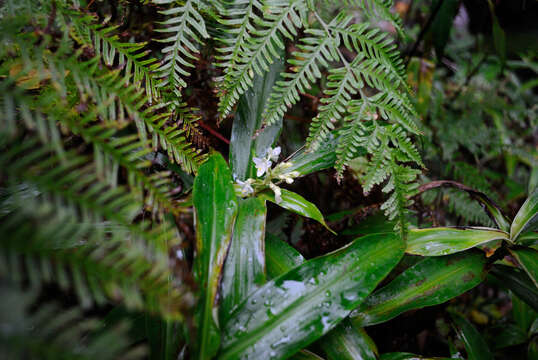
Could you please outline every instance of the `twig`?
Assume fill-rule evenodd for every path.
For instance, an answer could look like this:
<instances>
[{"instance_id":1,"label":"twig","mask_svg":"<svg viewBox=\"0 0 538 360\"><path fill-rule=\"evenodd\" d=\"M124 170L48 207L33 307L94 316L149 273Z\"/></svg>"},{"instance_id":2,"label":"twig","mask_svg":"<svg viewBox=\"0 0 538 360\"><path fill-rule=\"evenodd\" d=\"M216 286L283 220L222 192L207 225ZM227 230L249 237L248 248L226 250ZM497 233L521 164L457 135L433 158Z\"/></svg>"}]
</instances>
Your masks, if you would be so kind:
<instances>
[{"instance_id":1,"label":"twig","mask_svg":"<svg viewBox=\"0 0 538 360\"><path fill-rule=\"evenodd\" d=\"M210 133L216 137L220 140L224 142L229 145L230 143L230 141L223 136L204 122L200 120L198 122L202 128L206 130Z\"/></svg>"},{"instance_id":2,"label":"twig","mask_svg":"<svg viewBox=\"0 0 538 360\"><path fill-rule=\"evenodd\" d=\"M432 24L443 3L443 0L439 0L434 9L423 28L421 30L410 52L407 57L405 64L406 68L407 67L412 57L415 53L419 45L427 31Z\"/></svg>"}]
</instances>

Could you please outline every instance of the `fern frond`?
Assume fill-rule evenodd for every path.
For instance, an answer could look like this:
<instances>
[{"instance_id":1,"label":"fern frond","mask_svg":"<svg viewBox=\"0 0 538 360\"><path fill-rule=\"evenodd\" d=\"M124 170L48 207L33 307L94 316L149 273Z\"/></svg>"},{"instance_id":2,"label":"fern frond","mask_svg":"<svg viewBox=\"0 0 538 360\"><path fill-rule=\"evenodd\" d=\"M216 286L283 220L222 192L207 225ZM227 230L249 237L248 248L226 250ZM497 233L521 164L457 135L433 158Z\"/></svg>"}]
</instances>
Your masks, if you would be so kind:
<instances>
[{"instance_id":1,"label":"fern frond","mask_svg":"<svg viewBox=\"0 0 538 360\"><path fill-rule=\"evenodd\" d=\"M364 59L359 55L347 66L340 68L334 68L329 70L329 74L327 78L327 89L324 90L324 94L330 96L320 99L322 105L318 107L319 112L313 120L310 126L309 133L306 143L307 147L315 151L321 143L326 139L329 133L335 128L335 124L338 123L347 112L347 108L352 98L364 85L361 76L353 69Z\"/></svg>"},{"instance_id":2,"label":"fern frond","mask_svg":"<svg viewBox=\"0 0 538 360\"><path fill-rule=\"evenodd\" d=\"M255 29L255 23L259 20L259 16L255 15L257 11L263 12L263 4L257 0L238 0L230 4L222 10L223 19L220 21L226 28L226 34L222 35L220 40L224 46L216 49L221 55L216 56L217 61L216 65L223 68L224 76L217 80L223 83L219 86L224 89L228 88L231 81L231 74L232 70L240 60L241 55L249 39L251 39L251 34Z\"/></svg>"},{"instance_id":3,"label":"fern frond","mask_svg":"<svg viewBox=\"0 0 538 360\"><path fill-rule=\"evenodd\" d=\"M30 130L35 130L43 144L52 144L58 155L62 157L64 153L61 137L55 122L61 123L75 135L79 135L89 144L93 145L95 168L97 177L113 187L117 186L118 172L120 167L128 171L127 180L129 187L148 208L152 213L165 209L175 214L179 209L172 197L172 180L169 172L156 172L149 176L145 171L151 165L151 161L143 159L152 151L147 143L141 142L136 134L119 136L116 129L94 122L98 112L89 110L84 117L75 116L65 110L61 103L52 102L45 104L40 100L20 94L15 94L16 105L20 112L21 118L16 120ZM11 95L5 94L3 100L0 96L0 103L5 102L5 99L12 99Z\"/></svg>"},{"instance_id":4,"label":"fern frond","mask_svg":"<svg viewBox=\"0 0 538 360\"><path fill-rule=\"evenodd\" d=\"M468 194L452 189L443 189L443 192L447 195L443 197L447 200L448 210L455 215L460 217L468 223L484 226L494 227L495 223L491 219L484 211L482 207L478 202L473 200Z\"/></svg>"},{"instance_id":5,"label":"fern frond","mask_svg":"<svg viewBox=\"0 0 538 360\"><path fill-rule=\"evenodd\" d=\"M66 150L64 161L54 155L49 147L29 138L22 144L10 144L0 155L1 173L8 183L24 183L30 189L25 196L15 193L5 197L0 225L2 233L7 234L2 249L12 256L19 254L34 260L55 265L55 279L65 284L72 283L83 304L91 305L92 301L104 301L105 296L135 308L142 308L167 314L175 312L168 307L170 303L181 304L183 296L176 287L171 290L169 282L171 276L168 261L168 248L178 240L175 231L166 224L150 228L148 223L133 224L134 216L141 210L135 196L122 187L111 188L98 179L88 159ZM36 282L50 281L50 271L31 274ZM68 273L73 273L73 280L69 280ZM28 271L37 269L31 264Z\"/></svg>"},{"instance_id":6,"label":"fern frond","mask_svg":"<svg viewBox=\"0 0 538 360\"><path fill-rule=\"evenodd\" d=\"M339 175L343 171L345 164L359 152L366 150L371 156L365 173L362 179L363 191L368 194L374 186L387 182L381 190L391 196L382 204L381 208L390 220L396 219L396 227L402 236L405 236L407 229L408 206L412 205L411 197L415 194L418 186L414 181L421 171L399 163L413 162L423 166L419 153L402 128L396 124L382 124L377 121L378 116L375 112L375 104L365 100L352 101L351 114L346 119L347 124L340 132L339 142L336 150L337 156L336 166Z\"/></svg>"},{"instance_id":7,"label":"fern frond","mask_svg":"<svg viewBox=\"0 0 538 360\"><path fill-rule=\"evenodd\" d=\"M113 106L108 106L107 119L121 119L124 112L132 118L136 124L142 141L146 141L148 131L152 136L152 142L155 150L160 145L167 153L171 161L176 162L181 165L184 170L190 173L196 172L199 165L205 160L205 156L186 139L184 130L180 128L178 124L170 124L169 120L172 116L166 108L168 104L164 103L145 108L146 98L132 85L127 85L116 70L102 73L96 68L96 63L95 59L83 64L66 61L62 62L71 72L82 95L87 94L95 97L97 104L108 104L113 101Z\"/></svg>"},{"instance_id":8,"label":"fern frond","mask_svg":"<svg viewBox=\"0 0 538 360\"><path fill-rule=\"evenodd\" d=\"M183 78L190 75L188 68L194 68L193 62L197 60L195 54L199 54L198 45L204 44L200 38L209 38L205 25L205 21L197 9L199 5L199 0L186 0L183 6L175 6L175 0L153 0L154 3L174 6L169 9L159 12L168 18L160 24L166 26L156 31L172 35L165 39L157 40L168 45L161 51L165 54L162 65L158 69L160 81L159 86L162 87L166 86L179 96L180 89L187 86Z\"/></svg>"},{"instance_id":9,"label":"fern frond","mask_svg":"<svg viewBox=\"0 0 538 360\"><path fill-rule=\"evenodd\" d=\"M95 55L101 58L106 66L110 67L121 68L124 75L126 84L134 83L139 88L144 88L149 101L151 103L160 97L157 85L158 79L154 76L159 66L156 59L149 56L151 50L145 49L147 43L133 43L120 41L116 31L119 26L111 26L105 27L93 23L97 20L90 16L81 16L80 12L60 7L67 20L72 22L72 26L66 26L66 29L73 38L83 45L88 46L95 52Z\"/></svg>"},{"instance_id":10,"label":"fern frond","mask_svg":"<svg viewBox=\"0 0 538 360\"><path fill-rule=\"evenodd\" d=\"M393 75L394 88L406 87L405 77L405 65L392 39L378 29L370 29L368 23L354 24L347 27L337 27L331 26L331 30L341 36L343 45L350 50L354 51L358 54L364 54L365 58L370 59L375 59L384 73Z\"/></svg>"},{"instance_id":11,"label":"fern frond","mask_svg":"<svg viewBox=\"0 0 538 360\"><path fill-rule=\"evenodd\" d=\"M284 115L288 107L296 103L300 98L299 93L304 92L322 75L319 66L328 67L328 63L340 59L337 50L339 43L339 39L332 37L328 30L312 29L308 29L304 32L310 36L301 39L302 44L298 45L300 51L292 53L295 58L288 61L296 71L293 73L283 73L284 80L278 81L274 87L264 113L264 120L267 125L271 125ZM328 25L336 28L341 27L345 27L349 22L351 18L344 16L338 16Z\"/></svg>"},{"instance_id":12,"label":"fern frond","mask_svg":"<svg viewBox=\"0 0 538 360\"><path fill-rule=\"evenodd\" d=\"M85 314L83 310L78 307L66 307L52 302L43 302L38 300L38 290L33 288L27 289L19 288L11 284L2 283L0 288L3 298L0 308L0 315L3 320L3 326L0 330L0 351L6 360L43 358L48 359L75 359L86 360L98 358L104 360L111 360L119 358L128 360L143 359L147 357L147 349L144 345L138 344L130 337L131 325L127 322L120 322L112 326L105 324L97 318Z\"/></svg>"},{"instance_id":13,"label":"fern frond","mask_svg":"<svg viewBox=\"0 0 538 360\"><path fill-rule=\"evenodd\" d=\"M239 98L245 91L253 85L253 78L255 73L261 76L276 57L280 56L278 49L285 49L281 36L291 39L297 34L297 29L301 28L306 21L306 12L307 8L304 0L293 0L287 1L279 0L270 2L267 7L263 8L264 14L257 21L258 28L251 31L255 36L247 39L240 56L235 62L235 68L231 68L227 75L227 82L223 90L223 94L219 102L219 113L223 116L228 115Z\"/></svg>"},{"instance_id":14,"label":"fern frond","mask_svg":"<svg viewBox=\"0 0 538 360\"><path fill-rule=\"evenodd\" d=\"M393 4L393 0L340 0L340 2L350 6L354 6L362 10L365 15L371 20L380 20L389 22L393 26L400 36L406 38L405 34L403 30L403 22L399 15L391 11L391 8Z\"/></svg>"},{"instance_id":15,"label":"fern frond","mask_svg":"<svg viewBox=\"0 0 538 360\"><path fill-rule=\"evenodd\" d=\"M417 193L418 185L415 180L422 171L398 164L395 156L393 152L387 164L389 169L390 177L387 183L382 190L385 193L391 193L390 197L380 206L390 221L396 219L396 228L399 232L401 237L405 238L408 226L408 209L413 203L412 197Z\"/></svg>"}]
</instances>

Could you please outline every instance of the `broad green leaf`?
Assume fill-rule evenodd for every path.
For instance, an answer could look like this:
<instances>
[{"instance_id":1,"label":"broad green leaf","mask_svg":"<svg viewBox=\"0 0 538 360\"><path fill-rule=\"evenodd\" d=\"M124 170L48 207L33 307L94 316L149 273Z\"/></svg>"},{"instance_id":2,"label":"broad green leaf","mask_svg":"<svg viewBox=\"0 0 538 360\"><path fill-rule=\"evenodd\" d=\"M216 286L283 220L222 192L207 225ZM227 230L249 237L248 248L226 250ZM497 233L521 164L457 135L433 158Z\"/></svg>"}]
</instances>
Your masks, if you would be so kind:
<instances>
[{"instance_id":1,"label":"broad green leaf","mask_svg":"<svg viewBox=\"0 0 538 360\"><path fill-rule=\"evenodd\" d=\"M283 274L289 271L293 268L301 264L305 261L304 257L290 245L276 237L270 234L267 234L265 244L266 267L268 279L274 278Z\"/></svg>"},{"instance_id":2,"label":"broad green leaf","mask_svg":"<svg viewBox=\"0 0 538 360\"><path fill-rule=\"evenodd\" d=\"M289 360L323 360L323 358L307 350L302 350L297 353L289 358Z\"/></svg>"},{"instance_id":3,"label":"broad green leaf","mask_svg":"<svg viewBox=\"0 0 538 360\"><path fill-rule=\"evenodd\" d=\"M318 341L318 346L325 352L325 357L329 360L377 360L377 348L375 344L363 328L352 319L347 318L338 326Z\"/></svg>"},{"instance_id":4,"label":"broad green leaf","mask_svg":"<svg viewBox=\"0 0 538 360\"><path fill-rule=\"evenodd\" d=\"M314 151L303 149L290 158L292 165L289 169L289 171L298 171L302 176L333 167L336 161L336 152L335 152L337 141L333 134L329 136L331 137Z\"/></svg>"},{"instance_id":5,"label":"broad green leaf","mask_svg":"<svg viewBox=\"0 0 538 360\"><path fill-rule=\"evenodd\" d=\"M230 171L223 157L215 152L200 168L193 187L193 200L196 218L196 251L193 267L194 275L200 290L196 318L198 326L196 359L210 359L218 350L220 339L220 334L217 323L213 316L219 282L225 257L230 243L231 235L237 211L237 202Z\"/></svg>"},{"instance_id":6,"label":"broad green leaf","mask_svg":"<svg viewBox=\"0 0 538 360\"><path fill-rule=\"evenodd\" d=\"M515 257L537 287L538 287L538 251L531 248L521 247L509 249L510 251L514 257Z\"/></svg>"},{"instance_id":7,"label":"broad green leaf","mask_svg":"<svg viewBox=\"0 0 538 360\"><path fill-rule=\"evenodd\" d=\"M418 191L421 192L440 187L453 187L466 192L474 199L481 203L484 209L490 217L497 225L499 229L509 233L510 229L510 222L506 216L503 213L500 207L491 199L483 193L459 183L454 181L444 180L434 181L420 186Z\"/></svg>"},{"instance_id":8,"label":"broad green leaf","mask_svg":"<svg viewBox=\"0 0 538 360\"><path fill-rule=\"evenodd\" d=\"M499 285L504 287L510 290L522 300L524 301L536 311L538 311L538 290L532 281L524 271L510 266L495 264L489 272L499 280Z\"/></svg>"},{"instance_id":9,"label":"broad green leaf","mask_svg":"<svg viewBox=\"0 0 538 360\"><path fill-rule=\"evenodd\" d=\"M517 243L524 246L529 246L538 245L538 232L533 231L529 232L522 233L518 236Z\"/></svg>"},{"instance_id":10,"label":"broad green leaf","mask_svg":"<svg viewBox=\"0 0 538 360\"><path fill-rule=\"evenodd\" d=\"M444 49L449 39L451 30L453 25L453 21L458 11L459 5L460 4L459 0L436 0L435 4L432 4L432 8L436 6L439 1L443 1L432 25L432 35L437 57L439 60L443 55Z\"/></svg>"},{"instance_id":11,"label":"broad green leaf","mask_svg":"<svg viewBox=\"0 0 538 360\"><path fill-rule=\"evenodd\" d=\"M467 354L467 360L493 360L493 356L485 341L475 327L462 316L456 313L451 313L451 316L455 325L455 329L458 335L464 344Z\"/></svg>"},{"instance_id":12,"label":"broad green leaf","mask_svg":"<svg viewBox=\"0 0 538 360\"><path fill-rule=\"evenodd\" d=\"M515 242L521 233L531 231L535 231L538 227L538 189L537 187L527 199L519 210L514 219L511 226L510 231L510 238Z\"/></svg>"},{"instance_id":13,"label":"broad green leaf","mask_svg":"<svg viewBox=\"0 0 538 360\"><path fill-rule=\"evenodd\" d=\"M222 323L226 323L233 308L244 300L249 293L265 282L265 265L264 246L266 211L265 201L258 198L250 198L239 201L239 208L237 218L235 222L231 243L224 265L221 287L220 318Z\"/></svg>"},{"instance_id":14,"label":"broad green leaf","mask_svg":"<svg viewBox=\"0 0 538 360\"><path fill-rule=\"evenodd\" d=\"M403 256L405 245L403 240L393 234L375 234L357 239L349 245L335 252L308 261L271 281L250 295L248 299L236 309L232 315L232 319L223 331L223 341L219 360L234 359L253 359L286 358L313 342L333 328L357 306L361 303L364 299L389 272Z\"/></svg>"},{"instance_id":15,"label":"broad green leaf","mask_svg":"<svg viewBox=\"0 0 538 360\"><path fill-rule=\"evenodd\" d=\"M234 174L241 180L248 178L255 178L256 170L252 158L257 155L263 156L267 148L275 142L282 128L282 119L269 126L260 131L263 122L262 115L266 102L269 98L273 87L280 74L284 69L284 56L280 59L276 59L269 67L269 71L264 72L263 77L256 75L253 80L253 86L250 88L240 97L233 123L230 144L230 165Z\"/></svg>"},{"instance_id":16,"label":"broad green leaf","mask_svg":"<svg viewBox=\"0 0 538 360\"><path fill-rule=\"evenodd\" d=\"M441 256L463 251L476 246L493 240L497 240L501 239L508 240L508 234L500 230L490 228L468 227L464 228L436 227L438 228L414 229L410 229L408 235L406 253L425 256Z\"/></svg>"},{"instance_id":17,"label":"broad green leaf","mask_svg":"<svg viewBox=\"0 0 538 360\"><path fill-rule=\"evenodd\" d=\"M414 354L410 353L398 352L392 352L394 353L389 353L381 354L380 358L378 359L383 360L448 360L451 358L437 357L426 357L418 356Z\"/></svg>"},{"instance_id":18,"label":"broad green leaf","mask_svg":"<svg viewBox=\"0 0 538 360\"><path fill-rule=\"evenodd\" d=\"M328 227L319 209L312 203L308 201L298 194L285 189L281 189L281 201L277 203L273 192L266 191L259 194L259 197L272 202L288 210L300 215L317 221L334 234L336 234L333 230Z\"/></svg>"},{"instance_id":19,"label":"broad green leaf","mask_svg":"<svg viewBox=\"0 0 538 360\"><path fill-rule=\"evenodd\" d=\"M516 323L524 332L528 332L532 325L535 320L538 320L538 313L534 310L517 296L513 293L511 293L512 307L512 315Z\"/></svg>"},{"instance_id":20,"label":"broad green leaf","mask_svg":"<svg viewBox=\"0 0 538 360\"><path fill-rule=\"evenodd\" d=\"M324 351L328 359L374 359L377 352L375 345L362 328L355 326L351 320L345 319L338 326L323 337L317 341L317 346ZM283 241L275 237L268 236L266 243L266 251L267 271L270 277L275 277L284 273L299 265L305 261L301 254L292 247ZM364 357L357 357L359 355Z\"/></svg>"},{"instance_id":21,"label":"broad green leaf","mask_svg":"<svg viewBox=\"0 0 538 360\"><path fill-rule=\"evenodd\" d=\"M485 269L486 263L485 257L480 252L468 252L441 257L433 257L427 258L406 270L387 285L372 294L355 310L350 315L359 326L364 326L378 324L389 320L407 311L443 303L469 290L482 282L486 275Z\"/></svg>"}]
</instances>

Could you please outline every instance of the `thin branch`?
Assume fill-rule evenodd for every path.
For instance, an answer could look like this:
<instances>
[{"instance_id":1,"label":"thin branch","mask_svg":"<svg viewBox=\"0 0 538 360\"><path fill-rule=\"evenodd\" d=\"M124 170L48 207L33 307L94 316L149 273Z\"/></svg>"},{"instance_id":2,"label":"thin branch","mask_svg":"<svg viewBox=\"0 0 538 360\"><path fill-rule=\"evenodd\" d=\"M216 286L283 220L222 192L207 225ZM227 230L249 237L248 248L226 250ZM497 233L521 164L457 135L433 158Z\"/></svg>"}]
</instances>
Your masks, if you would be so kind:
<instances>
[{"instance_id":1,"label":"thin branch","mask_svg":"<svg viewBox=\"0 0 538 360\"><path fill-rule=\"evenodd\" d=\"M443 4L443 0L439 0L423 28L421 30L411 50L408 55L405 64L406 68L407 67L412 57L415 53L420 43L432 24L440 9L442 4Z\"/></svg>"}]
</instances>

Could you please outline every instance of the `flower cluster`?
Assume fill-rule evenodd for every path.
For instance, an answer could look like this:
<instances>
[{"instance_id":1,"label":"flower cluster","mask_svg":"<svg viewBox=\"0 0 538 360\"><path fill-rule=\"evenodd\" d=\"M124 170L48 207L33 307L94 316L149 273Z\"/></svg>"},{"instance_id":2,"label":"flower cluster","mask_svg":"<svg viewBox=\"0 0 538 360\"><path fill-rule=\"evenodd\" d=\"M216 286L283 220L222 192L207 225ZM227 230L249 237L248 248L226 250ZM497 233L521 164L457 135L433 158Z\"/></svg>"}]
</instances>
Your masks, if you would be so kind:
<instances>
[{"instance_id":1,"label":"flower cluster","mask_svg":"<svg viewBox=\"0 0 538 360\"><path fill-rule=\"evenodd\" d=\"M272 161L277 161L279 156L281 152L281 148L277 147L273 150L270 146L266 151L265 157L262 158L256 157L253 158L253 162L255 163L257 171L257 177L261 177L265 173L269 171L272 165Z\"/></svg>"},{"instance_id":2,"label":"flower cluster","mask_svg":"<svg viewBox=\"0 0 538 360\"><path fill-rule=\"evenodd\" d=\"M292 162L283 162L272 168L273 162L277 162L281 151L280 147L273 148L269 147L266 151L263 157L254 157L253 159L256 169L256 176L259 178L265 175L264 179L255 179L249 178L244 181L238 180L235 181L241 196L245 197L255 193L255 189L263 189L268 187L275 193L275 200L278 204L282 201L281 190L272 180L276 180L279 182L283 181L289 184L293 183L294 179L300 175L298 171L288 171L288 169L292 167Z\"/></svg>"}]
</instances>

